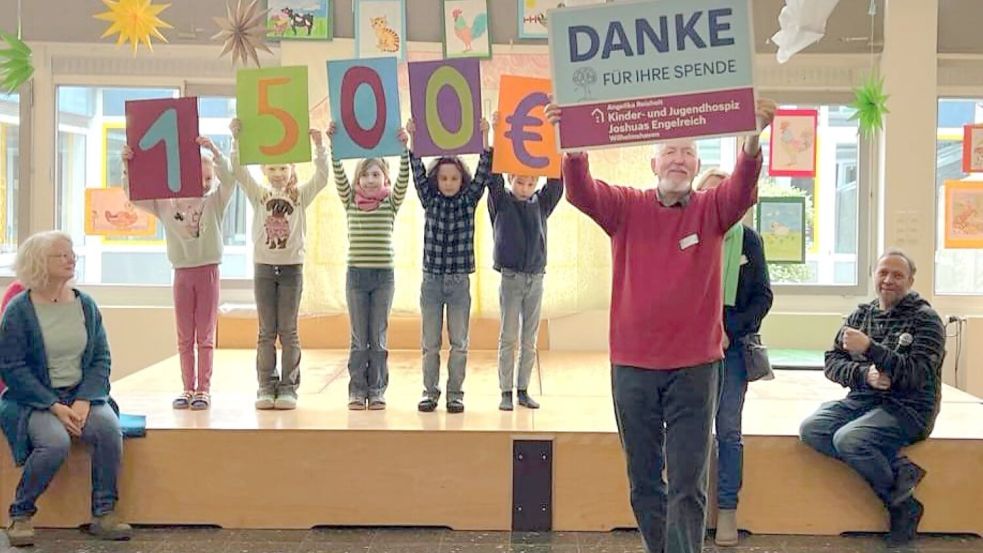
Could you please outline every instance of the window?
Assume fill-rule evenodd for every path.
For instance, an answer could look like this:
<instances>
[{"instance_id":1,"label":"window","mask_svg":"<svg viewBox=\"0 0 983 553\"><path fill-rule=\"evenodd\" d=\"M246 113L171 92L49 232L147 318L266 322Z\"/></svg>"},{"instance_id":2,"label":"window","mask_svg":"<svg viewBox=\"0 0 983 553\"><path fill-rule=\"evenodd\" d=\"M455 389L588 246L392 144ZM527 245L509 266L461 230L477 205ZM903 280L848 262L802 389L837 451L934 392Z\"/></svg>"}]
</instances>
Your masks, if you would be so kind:
<instances>
[{"instance_id":1,"label":"window","mask_svg":"<svg viewBox=\"0 0 983 553\"><path fill-rule=\"evenodd\" d=\"M804 264L769 264L773 284L836 286L855 286L860 284L860 235L859 216L860 209L859 146L856 122L849 119L854 111L845 105L782 105L787 109L818 109L817 149L817 172L814 178L768 176L769 134L765 133L762 139L764 163L759 184L759 196L797 196L806 198L806 258Z\"/></svg>"},{"instance_id":2,"label":"window","mask_svg":"<svg viewBox=\"0 0 983 553\"><path fill-rule=\"evenodd\" d=\"M983 251L975 249L945 249L944 244L944 202L945 198L944 183L948 180L973 180L973 176L962 172L963 125L983 122L983 99L938 99L937 144L937 160L936 183L938 216L935 291L939 294L983 294Z\"/></svg>"},{"instance_id":3,"label":"window","mask_svg":"<svg viewBox=\"0 0 983 553\"><path fill-rule=\"evenodd\" d=\"M13 274L12 266L17 247L19 168L19 96L15 94L0 94L0 274L6 275Z\"/></svg>"},{"instance_id":4,"label":"window","mask_svg":"<svg viewBox=\"0 0 983 553\"><path fill-rule=\"evenodd\" d=\"M85 189L122 186L120 151L125 142L125 101L179 96L177 88L136 88L61 86L57 91L57 180L56 203L58 226L72 236L79 254L77 277L80 282L91 284L124 284L165 285L171 282L172 270L166 254L163 231L159 224L155 237L117 237L85 236ZM222 276L228 278L246 278L252 275L250 250L246 246L246 203L241 191L237 189L229 206L224 224L224 241L227 247L222 263ZM199 101L200 133L210 137L223 152L228 152L231 142L227 125L235 111L234 99L223 97L201 97Z\"/></svg>"}]
</instances>

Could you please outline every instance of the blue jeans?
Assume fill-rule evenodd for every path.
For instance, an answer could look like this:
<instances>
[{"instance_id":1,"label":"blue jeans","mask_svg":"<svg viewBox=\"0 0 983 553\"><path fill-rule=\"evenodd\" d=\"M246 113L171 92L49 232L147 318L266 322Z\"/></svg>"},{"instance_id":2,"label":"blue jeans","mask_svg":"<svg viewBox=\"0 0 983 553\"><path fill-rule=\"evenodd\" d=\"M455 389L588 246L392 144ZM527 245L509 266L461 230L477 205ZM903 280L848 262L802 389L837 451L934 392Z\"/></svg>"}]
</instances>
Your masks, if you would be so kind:
<instances>
[{"instance_id":1,"label":"blue jeans","mask_svg":"<svg viewBox=\"0 0 983 553\"><path fill-rule=\"evenodd\" d=\"M500 299L501 318L498 359L500 387L503 392L512 391L515 360L515 350L521 324L521 340L518 376L515 388L527 391L535 359L543 291L543 274L522 273L504 269L501 272Z\"/></svg>"},{"instance_id":2,"label":"blue jeans","mask_svg":"<svg viewBox=\"0 0 983 553\"><path fill-rule=\"evenodd\" d=\"M394 271L390 269L374 269L350 267L347 273L346 293L351 331L350 356L348 366L350 376L349 393L350 398L382 398L388 386L387 341L388 319L394 295Z\"/></svg>"},{"instance_id":3,"label":"blue jeans","mask_svg":"<svg viewBox=\"0 0 983 553\"><path fill-rule=\"evenodd\" d=\"M30 518L37 512L36 501L47 488L69 454L71 443L71 437L61 421L50 411L37 410L30 414L28 422L28 434L33 448L25 464L9 513L11 518ZM91 480L92 486L91 511L94 516L101 516L113 511L118 499L117 483L122 453L122 432L117 415L108 404L92 405L81 435L81 441L89 446L91 458Z\"/></svg>"},{"instance_id":4,"label":"blue jeans","mask_svg":"<svg viewBox=\"0 0 983 553\"><path fill-rule=\"evenodd\" d=\"M845 462L865 479L882 502L887 503L896 478L898 455L901 448L917 440L918 436L906 430L897 417L875 403L848 398L824 403L818 411L803 421L800 428L800 436L803 442L823 454Z\"/></svg>"},{"instance_id":5,"label":"blue jeans","mask_svg":"<svg viewBox=\"0 0 983 553\"><path fill-rule=\"evenodd\" d=\"M742 486L743 447L742 434L742 412L748 384L743 349L739 343L733 344L726 350L722 371L720 397L715 422L718 461L717 472L717 505L719 509L733 510L737 508L739 492Z\"/></svg>"},{"instance_id":6,"label":"blue jeans","mask_svg":"<svg viewBox=\"0 0 983 553\"><path fill-rule=\"evenodd\" d=\"M447 400L462 399L467 360L470 310L470 279L468 274L453 274L441 275L424 273L421 292L423 371L424 395L436 399L440 394L440 357L444 312L446 305L447 330L451 348L448 360Z\"/></svg>"},{"instance_id":7,"label":"blue jeans","mask_svg":"<svg viewBox=\"0 0 983 553\"><path fill-rule=\"evenodd\" d=\"M647 553L701 553L705 530L708 470L712 423L715 410L720 361L692 367L672 370L652 370L618 365L612 366L612 387L616 420L627 463L631 503ZM668 485L663 479L663 470L668 467Z\"/></svg>"},{"instance_id":8,"label":"blue jeans","mask_svg":"<svg viewBox=\"0 0 983 553\"><path fill-rule=\"evenodd\" d=\"M300 371L301 349L298 330L298 315L303 286L303 265L275 265L255 264L254 291L258 317L257 372L259 392L296 397L296 391L300 381ZM277 375L276 360L276 342L278 338L282 349L280 375Z\"/></svg>"}]
</instances>

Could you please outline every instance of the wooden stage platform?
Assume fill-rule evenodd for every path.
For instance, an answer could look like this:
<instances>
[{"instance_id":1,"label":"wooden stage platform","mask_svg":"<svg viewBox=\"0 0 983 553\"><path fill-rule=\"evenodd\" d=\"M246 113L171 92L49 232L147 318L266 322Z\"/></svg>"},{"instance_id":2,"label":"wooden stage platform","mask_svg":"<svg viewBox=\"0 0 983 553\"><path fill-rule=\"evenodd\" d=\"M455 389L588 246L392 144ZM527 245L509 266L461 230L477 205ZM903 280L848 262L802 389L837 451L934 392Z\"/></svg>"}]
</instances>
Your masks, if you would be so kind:
<instances>
[{"instance_id":1,"label":"wooden stage platform","mask_svg":"<svg viewBox=\"0 0 983 553\"><path fill-rule=\"evenodd\" d=\"M180 384L177 358L169 359L115 382L113 393L126 413L147 414L148 436L126 440L120 509L125 518L137 524L211 524L229 528L307 528L317 525L399 526L447 526L455 529L508 530L512 524L513 440L551 440L553 451L553 530L595 531L632 526L624 466L611 407L607 354L544 351L531 388L544 407L537 411L498 412L496 354L492 351L471 351L465 388L466 413L447 415L443 404L430 415L415 411L421 388L420 351L393 351L387 411L347 411L347 351L304 350L299 408L291 412L259 412L252 407L255 390L254 350L217 349L212 410L203 412L173 411L169 404ZM861 479L842 465L808 450L796 437L800 421L825 400L843 397L844 391L814 371L779 371L777 380L751 384L745 410L745 482L739 514L739 527L757 533L814 534L885 530L886 517ZM910 449L909 455L929 471L916 495L928 505L921 531L983 534L983 406L979 399L947 386L934 437ZM88 519L88 462L79 446L40 504L37 525L74 527ZM0 498L11 499L18 475L6 452L0 453Z\"/></svg>"}]
</instances>

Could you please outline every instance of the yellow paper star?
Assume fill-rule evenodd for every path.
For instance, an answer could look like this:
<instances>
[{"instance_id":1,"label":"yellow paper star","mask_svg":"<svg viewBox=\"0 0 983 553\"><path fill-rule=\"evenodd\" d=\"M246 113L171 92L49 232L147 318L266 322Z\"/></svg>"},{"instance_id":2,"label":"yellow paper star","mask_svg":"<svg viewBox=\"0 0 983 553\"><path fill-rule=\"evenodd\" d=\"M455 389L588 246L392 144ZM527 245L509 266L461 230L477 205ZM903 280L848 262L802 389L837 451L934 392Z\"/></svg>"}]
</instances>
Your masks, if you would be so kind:
<instances>
[{"instance_id":1,"label":"yellow paper star","mask_svg":"<svg viewBox=\"0 0 983 553\"><path fill-rule=\"evenodd\" d=\"M111 10L93 16L98 19L113 23L102 36L102 38L118 33L117 45L130 41L135 55L139 44L143 43L152 51L152 46L150 40L152 34L164 42L168 42L160 32L158 28L174 28L157 16L171 4L159 5L154 5L151 0L101 0Z\"/></svg>"}]
</instances>

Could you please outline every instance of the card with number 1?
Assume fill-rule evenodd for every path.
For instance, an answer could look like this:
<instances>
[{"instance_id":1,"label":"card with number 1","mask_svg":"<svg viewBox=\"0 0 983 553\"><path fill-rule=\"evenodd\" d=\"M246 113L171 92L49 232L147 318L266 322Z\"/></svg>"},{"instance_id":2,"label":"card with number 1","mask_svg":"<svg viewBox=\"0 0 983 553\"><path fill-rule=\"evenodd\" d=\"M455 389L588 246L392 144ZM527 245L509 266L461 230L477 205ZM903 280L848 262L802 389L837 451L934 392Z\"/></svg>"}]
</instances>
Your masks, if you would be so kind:
<instances>
[{"instance_id":1,"label":"card with number 1","mask_svg":"<svg viewBox=\"0 0 983 553\"><path fill-rule=\"evenodd\" d=\"M129 101L125 103L127 143L133 151L133 157L129 163L130 200L145 200L187 197L199 197L203 196L201 160L201 150L196 141L199 135L197 97Z\"/></svg>"}]
</instances>

